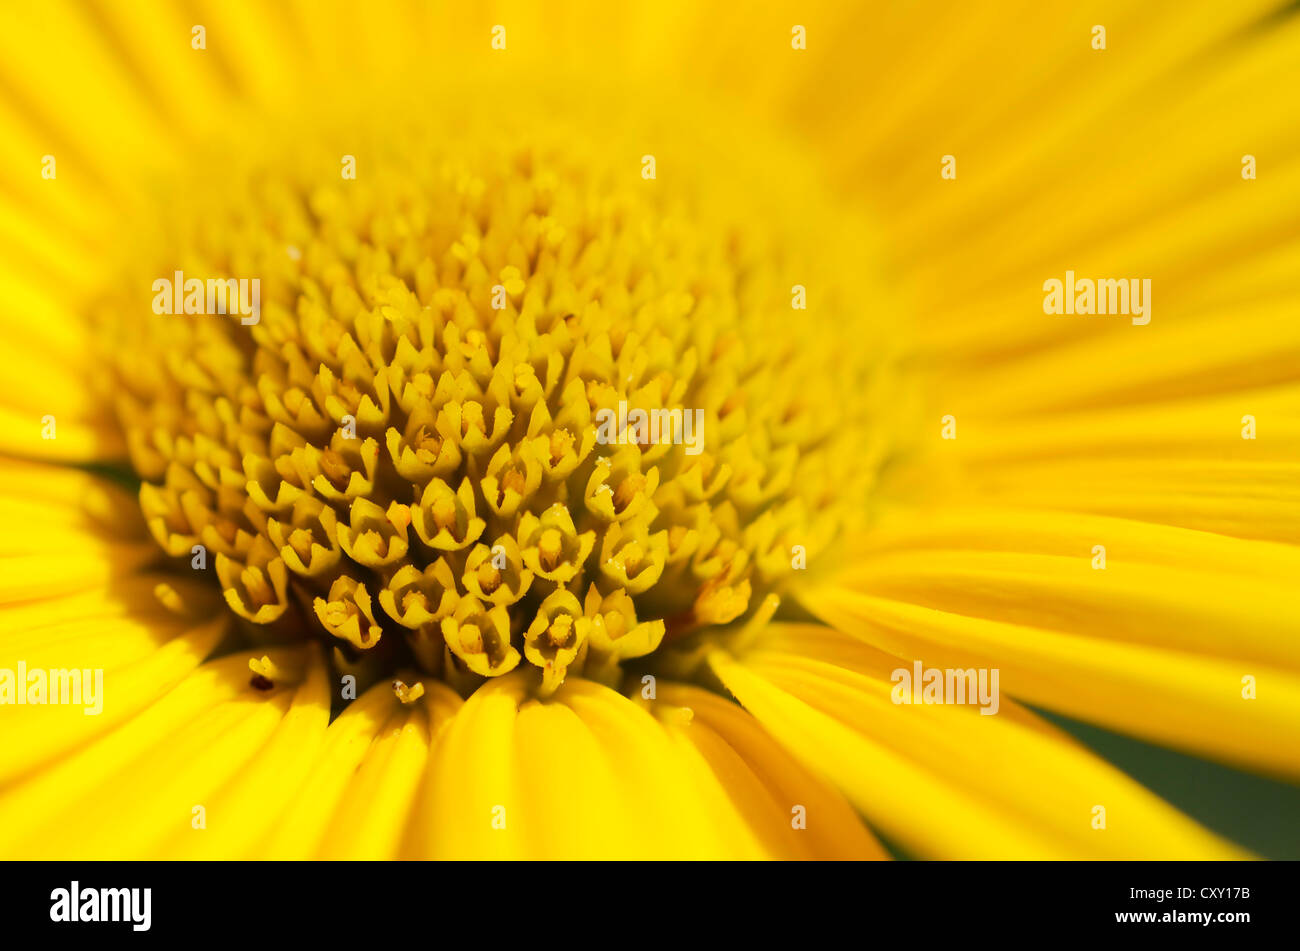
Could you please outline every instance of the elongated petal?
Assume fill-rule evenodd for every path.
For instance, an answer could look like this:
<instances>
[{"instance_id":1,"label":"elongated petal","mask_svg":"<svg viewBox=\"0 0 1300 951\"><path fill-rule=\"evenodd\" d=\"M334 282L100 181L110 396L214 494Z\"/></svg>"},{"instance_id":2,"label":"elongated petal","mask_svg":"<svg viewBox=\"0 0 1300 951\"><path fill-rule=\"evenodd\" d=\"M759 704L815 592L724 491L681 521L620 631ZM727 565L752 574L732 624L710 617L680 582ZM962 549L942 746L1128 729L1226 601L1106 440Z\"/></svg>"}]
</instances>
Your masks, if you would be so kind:
<instances>
[{"instance_id":1,"label":"elongated petal","mask_svg":"<svg viewBox=\"0 0 1300 951\"><path fill-rule=\"evenodd\" d=\"M983 715L973 706L950 704L902 704L894 702L889 672L895 665L911 671L910 663L855 645L842 635L806 626L778 628L740 661L719 651L710 657L711 666L746 708L804 762L838 784L870 821L896 841L919 854L936 857L1039 858L1138 857L1227 858L1240 853L1004 696L994 715ZM1105 828L1094 828L1096 806L1104 808Z\"/></svg>"}]
</instances>

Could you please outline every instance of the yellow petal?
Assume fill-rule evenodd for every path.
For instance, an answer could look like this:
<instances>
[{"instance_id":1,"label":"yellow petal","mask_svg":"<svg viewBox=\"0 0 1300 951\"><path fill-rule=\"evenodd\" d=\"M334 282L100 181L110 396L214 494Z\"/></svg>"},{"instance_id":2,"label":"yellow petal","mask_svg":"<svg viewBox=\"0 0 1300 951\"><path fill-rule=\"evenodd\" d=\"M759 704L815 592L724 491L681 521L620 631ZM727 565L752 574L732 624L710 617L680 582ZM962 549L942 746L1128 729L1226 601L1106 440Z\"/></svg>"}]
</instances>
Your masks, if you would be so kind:
<instances>
[{"instance_id":1,"label":"yellow petal","mask_svg":"<svg viewBox=\"0 0 1300 951\"><path fill-rule=\"evenodd\" d=\"M1288 574L1300 564L1300 550L1280 545L1090 516L1028 514L999 510L957 509L929 519L918 514L863 541L840 569L795 591L807 609L839 629L900 657L921 659L933 667L999 667L1002 689L1014 697L1085 720L1236 763L1292 775L1300 773L1300 754L1287 738L1300 730L1300 656L1296 653ZM1105 570L1094 569L1097 543L1106 546Z\"/></svg>"},{"instance_id":2,"label":"yellow petal","mask_svg":"<svg viewBox=\"0 0 1300 951\"><path fill-rule=\"evenodd\" d=\"M912 663L854 644L842 635L804 625L776 626L740 661L718 651L709 660L728 688L786 747L822 774L835 780L874 825L917 854L948 857L1061 858L1113 857L1225 858L1239 853L1003 695L996 715L984 715L969 705L894 703L890 672L898 666L910 671ZM1106 828L1093 828L1095 806L1105 809Z\"/></svg>"},{"instance_id":3,"label":"yellow petal","mask_svg":"<svg viewBox=\"0 0 1300 951\"><path fill-rule=\"evenodd\" d=\"M224 786L253 762L274 734L297 691L291 687L278 687L267 694L250 685L247 653L205 665L163 698L112 732L8 790L0 800L0 851L9 856L122 859L154 856L179 829L201 836L205 830L194 827L201 806L206 812ZM301 667L304 655L300 651L276 650L269 653L281 668Z\"/></svg>"}]
</instances>

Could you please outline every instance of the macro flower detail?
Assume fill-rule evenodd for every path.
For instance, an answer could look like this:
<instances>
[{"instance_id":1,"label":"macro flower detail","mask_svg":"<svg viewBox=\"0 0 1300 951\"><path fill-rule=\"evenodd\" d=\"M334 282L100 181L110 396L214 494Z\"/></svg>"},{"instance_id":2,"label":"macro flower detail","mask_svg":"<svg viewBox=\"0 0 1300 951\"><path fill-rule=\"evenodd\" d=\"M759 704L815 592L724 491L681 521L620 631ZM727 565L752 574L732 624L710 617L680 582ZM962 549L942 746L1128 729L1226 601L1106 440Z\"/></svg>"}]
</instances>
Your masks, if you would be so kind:
<instances>
[{"instance_id":1,"label":"macro flower detail","mask_svg":"<svg viewBox=\"0 0 1300 951\"><path fill-rule=\"evenodd\" d=\"M407 532L411 519L410 508L395 502L391 503L386 511L362 497L352 502L349 524L339 525L337 529L338 542L348 556L360 565L372 568L382 568L398 561L407 554L409 546Z\"/></svg>"},{"instance_id":2,"label":"macro flower detail","mask_svg":"<svg viewBox=\"0 0 1300 951\"><path fill-rule=\"evenodd\" d=\"M486 522L475 514L475 495L468 479L462 482L458 490L453 491L449 485L440 479L434 479L424 489L412 513L412 520L420 540L432 550L459 551L477 540L486 527Z\"/></svg>"},{"instance_id":3,"label":"macro flower detail","mask_svg":"<svg viewBox=\"0 0 1300 951\"><path fill-rule=\"evenodd\" d=\"M513 670L519 664L520 652L512 645L508 610L501 605L487 606L468 596L460 601L453 615L443 619L441 627L449 652L471 672L481 677L496 677Z\"/></svg>"},{"instance_id":4,"label":"macro flower detail","mask_svg":"<svg viewBox=\"0 0 1300 951\"><path fill-rule=\"evenodd\" d=\"M365 650L375 647L382 636L382 628L376 623L371 597L364 584L347 575L341 575L331 584L326 598L317 597L313 604L315 614L320 623L330 635L345 640L356 648Z\"/></svg>"},{"instance_id":5,"label":"macro flower detail","mask_svg":"<svg viewBox=\"0 0 1300 951\"><path fill-rule=\"evenodd\" d=\"M269 516L266 521L266 535L277 548L284 563L294 573L308 577L316 577L334 568L338 563L342 553L338 529L339 523L334 509L313 497L303 495L294 502L286 520Z\"/></svg>"},{"instance_id":6,"label":"macro flower detail","mask_svg":"<svg viewBox=\"0 0 1300 951\"><path fill-rule=\"evenodd\" d=\"M540 671L540 689L549 697L570 672L582 673L589 626L580 597L629 601L601 625L600 676L613 687L620 683L619 659L653 654L670 623L678 633L731 623L748 609L753 586L747 524L780 498L791 535L806 505L792 475L800 453L758 414L750 420L742 369L769 388L782 370L757 337L742 345L747 319L737 306L750 293L720 263L730 255L725 232L652 236L622 206L584 204L592 172L539 149L490 160L475 191L460 190L461 169L439 154L425 167L400 158L379 190L276 184L278 230L292 230L298 255L287 269L277 242L235 231L210 253L217 260L253 262L264 278L260 320L170 327L196 356L141 381L120 367L119 418L139 459L142 507L166 552L183 556L195 539L216 551L227 598L243 619L368 654L368 665L443 671L442 636L454 661L481 678L505 674L520 656ZM682 559L696 536L709 542L690 568L660 586L671 552ZM592 418L616 407L629 424L604 438ZM701 415L697 445L682 442L684 413ZM104 326L109 339L137 317L122 312ZM210 404L210 414L188 417L173 406ZM617 277L636 253L640 277ZM614 190L636 207L630 183ZM867 373L866 366L848 360L845 374ZM719 367L715 377L700 371L705 358Z\"/></svg>"},{"instance_id":7,"label":"macro flower detail","mask_svg":"<svg viewBox=\"0 0 1300 951\"><path fill-rule=\"evenodd\" d=\"M1297 261L1295 87L1300 21L1275 1L1100 4L1113 49L1093 49L1075 19L1045 5L811 3L806 45L793 47L780 11L587 4L558 17L507 1L497 11L510 46L455 4L201 3L208 46L189 47L171 0L83 6L59 1L0 9L3 328L10 384L0 396L0 724L0 856L47 858L1243 858L1292 848L1197 794L1201 786L1256 792L1271 830L1300 799L1300 629L1293 588L1300 571L1300 339L1288 269ZM102 705L16 701L18 667L103 673ZM1085 297L1046 308L1043 285Z\"/></svg>"},{"instance_id":8,"label":"macro flower detail","mask_svg":"<svg viewBox=\"0 0 1300 951\"><path fill-rule=\"evenodd\" d=\"M558 586L566 584L575 577L590 555L595 543L596 534L594 530L579 534L567 507L557 502L547 508L540 518L528 511L520 519L518 533L524 562L535 575Z\"/></svg>"},{"instance_id":9,"label":"macro flower detail","mask_svg":"<svg viewBox=\"0 0 1300 951\"><path fill-rule=\"evenodd\" d=\"M552 694L563 681L568 668L578 657L585 645L591 621L582 614L582 606L576 597L566 590L559 589L547 597L538 608L536 617L525 633L525 657L542 670L541 692L545 696Z\"/></svg>"},{"instance_id":10,"label":"macro flower detail","mask_svg":"<svg viewBox=\"0 0 1300 951\"><path fill-rule=\"evenodd\" d=\"M404 626L414 629L447 616L454 610L460 598L455 580L446 561L440 558L421 570L409 564L394 571L384 590L380 592L379 599L387 615Z\"/></svg>"},{"instance_id":11,"label":"macro flower detail","mask_svg":"<svg viewBox=\"0 0 1300 951\"><path fill-rule=\"evenodd\" d=\"M499 605L508 605L517 602L528 592L534 577L533 573L524 567L522 555L517 544L510 535L502 535L494 541L490 548L485 545L479 545L467 556L462 581L467 593L479 599Z\"/></svg>"}]
</instances>

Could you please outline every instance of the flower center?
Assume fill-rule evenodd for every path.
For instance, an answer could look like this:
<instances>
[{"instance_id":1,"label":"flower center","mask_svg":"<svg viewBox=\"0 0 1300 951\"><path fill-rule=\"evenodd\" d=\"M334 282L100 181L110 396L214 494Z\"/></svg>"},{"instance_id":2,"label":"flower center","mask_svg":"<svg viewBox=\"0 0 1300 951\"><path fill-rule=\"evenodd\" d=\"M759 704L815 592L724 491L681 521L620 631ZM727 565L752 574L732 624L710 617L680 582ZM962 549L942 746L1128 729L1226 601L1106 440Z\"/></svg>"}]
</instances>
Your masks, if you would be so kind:
<instances>
[{"instance_id":1,"label":"flower center","mask_svg":"<svg viewBox=\"0 0 1300 951\"><path fill-rule=\"evenodd\" d=\"M411 667L465 688L523 665L535 667L543 691L576 674L616 679L622 666L705 628L735 622L827 545L842 523L862 510L877 461L870 392L880 351L843 338L851 309L867 306L853 288L854 248L828 255L785 232L814 233L821 213L807 206L777 221L742 201L645 178L640 167L577 161L564 148L412 150L413 156L375 158L352 179L254 178L236 196L186 215L167 245L148 306L135 286L110 308L99 335L118 377L115 403L141 483L140 503L155 539L169 555L212 570L233 613L270 636L325 638L340 666L388 673ZM224 312L210 313L210 282L229 288Z\"/></svg>"}]
</instances>

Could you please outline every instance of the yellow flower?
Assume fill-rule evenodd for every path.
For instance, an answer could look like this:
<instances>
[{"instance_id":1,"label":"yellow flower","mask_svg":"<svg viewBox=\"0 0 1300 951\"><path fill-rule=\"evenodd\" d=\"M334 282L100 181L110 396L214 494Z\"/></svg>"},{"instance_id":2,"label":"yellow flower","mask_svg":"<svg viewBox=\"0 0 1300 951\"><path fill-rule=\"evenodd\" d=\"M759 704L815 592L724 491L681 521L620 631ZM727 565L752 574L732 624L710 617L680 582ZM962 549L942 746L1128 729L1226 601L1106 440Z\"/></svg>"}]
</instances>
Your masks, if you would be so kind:
<instances>
[{"instance_id":1,"label":"yellow flower","mask_svg":"<svg viewBox=\"0 0 1300 951\"><path fill-rule=\"evenodd\" d=\"M467 593L477 598L499 605L510 605L520 600L527 592L533 581L533 573L523 567L523 560L518 545L510 535L503 535L497 538L490 549L485 545L479 545L466 557L462 583Z\"/></svg>"},{"instance_id":2,"label":"yellow flower","mask_svg":"<svg viewBox=\"0 0 1300 951\"><path fill-rule=\"evenodd\" d=\"M504 606L499 605L489 608L470 597L465 597L459 603L453 616L443 619L441 627L449 651L473 673L482 677L497 677L512 670L519 663L520 653L512 644L509 613Z\"/></svg>"},{"instance_id":3,"label":"yellow flower","mask_svg":"<svg viewBox=\"0 0 1300 951\"><path fill-rule=\"evenodd\" d=\"M583 608L576 596L564 589L557 589L538 606L534 620L524 634L524 656L542 671L542 680L538 693L543 697L550 697L563 682L569 667L574 663L585 646L591 621L583 615Z\"/></svg>"},{"instance_id":4,"label":"yellow flower","mask_svg":"<svg viewBox=\"0 0 1300 951\"><path fill-rule=\"evenodd\" d=\"M1300 779L1300 627L1293 594L1300 567L1300 329L1293 311L1300 159L1296 88L1300 25L1269 1L1093 4L1110 46L1053 5L808 3L799 14L673 2L635 8L583 2L559 24L526 2L495 7L503 44L457 4L208 4L201 32L164 0L85 8L55 0L0 9L1 318L7 384L0 400L0 723L0 856L9 857L955 857L1238 857L1250 852L1181 812L1059 726L1077 721L1288 782ZM99 713L72 702L15 704L18 668L103 672Z\"/></svg>"}]
</instances>

